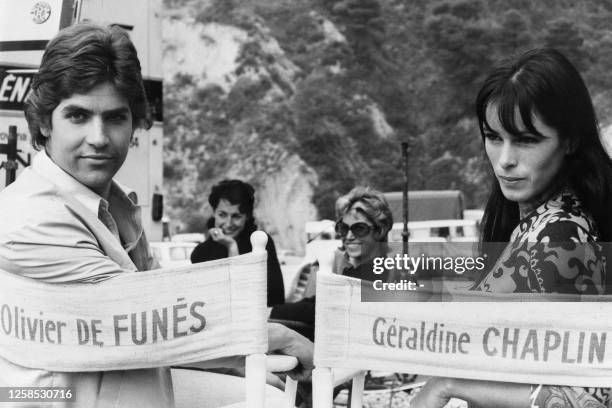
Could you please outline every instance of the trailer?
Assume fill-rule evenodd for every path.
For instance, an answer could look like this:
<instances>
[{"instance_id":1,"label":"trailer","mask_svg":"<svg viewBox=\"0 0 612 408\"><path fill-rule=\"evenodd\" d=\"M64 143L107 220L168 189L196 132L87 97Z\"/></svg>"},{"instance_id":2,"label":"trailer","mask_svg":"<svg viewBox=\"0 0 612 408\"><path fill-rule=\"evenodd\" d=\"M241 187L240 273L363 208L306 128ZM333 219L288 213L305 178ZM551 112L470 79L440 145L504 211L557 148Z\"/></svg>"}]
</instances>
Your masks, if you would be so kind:
<instances>
[{"instance_id":1,"label":"trailer","mask_svg":"<svg viewBox=\"0 0 612 408\"><path fill-rule=\"evenodd\" d=\"M480 220L476 217L480 210L464 210L464 198L462 192L457 190L442 190L434 191L424 190L422 191L408 191L407 225L409 241L418 242L444 242L448 241L463 242L478 242ZM385 196L393 216L394 223L389 238L391 242L402 242L403 238L403 192L387 192ZM465 217L469 213L471 217Z\"/></svg>"},{"instance_id":2,"label":"trailer","mask_svg":"<svg viewBox=\"0 0 612 408\"><path fill-rule=\"evenodd\" d=\"M91 21L120 26L128 32L138 52L147 96L151 105L154 123L151 129L147 131L140 129L135 132L126 161L116 177L119 182L135 191L142 209L143 226L150 240L161 241L162 234L163 197L162 193L163 165L162 149L163 145L162 51L161 22L161 0L46 0L42 1L26 0L0 0L0 164L0 191L10 180L10 172L18 173L28 165L36 152L33 148L23 112L23 105L29 92L33 76L37 72L46 44L63 28L80 21Z\"/></svg>"}]
</instances>

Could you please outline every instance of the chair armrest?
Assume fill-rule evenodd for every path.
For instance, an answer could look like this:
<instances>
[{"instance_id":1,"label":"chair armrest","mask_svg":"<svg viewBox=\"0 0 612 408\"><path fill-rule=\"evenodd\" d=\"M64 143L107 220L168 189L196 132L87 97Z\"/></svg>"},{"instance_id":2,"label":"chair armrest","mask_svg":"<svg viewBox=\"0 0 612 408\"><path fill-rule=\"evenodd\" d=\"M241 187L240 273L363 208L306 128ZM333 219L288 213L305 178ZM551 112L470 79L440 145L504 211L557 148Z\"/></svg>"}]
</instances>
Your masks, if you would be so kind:
<instances>
[{"instance_id":1,"label":"chair armrest","mask_svg":"<svg viewBox=\"0 0 612 408\"><path fill-rule=\"evenodd\" d=\"M232 357L227 357L176 366L172 368L186 369L207 370L217 368L233 368L240 369L244 368L245 360L245 356L236 356ZM292 356L277 354L266 355L266 371L271 372L286 372L296 368L299 363L296 357Z\"/></svg>"},{"instance_id":2,"label":"chair armrest","mask_svg":"<svg viewBox=\"0 0 612 408\"><path fill-rule=\"evenodd\" d=\"M267 356L266 361L266 368L268 372L283 372L290 371L295 368L298 364L297 358L293 356L282 355L278 354L272 354Z\"/></svg>"},{"instance_id":3,"label":"chair armrest","mask_svg":"<svg viewBox=\"0 0 612 408\"><path fill-rule=\"evenodd\" d=\"M198 362L183 364L177 366L173 366L173 368L187 369L206 370L218 368L240 368L244 367L245 361L245 356L230 356Z\"/></svg>"},{"instance_id":4,"label":"chair armrest","mask_svg":"<svg viewBox=\"0 0 612 408\"><path fill-rule=\"evenodd\" d=\"M233 368L240 369L244 368L245 362L245 356L236 356L232 357L227 357L193 363L179 365L172 368L186 369L207 370L217 368ZM290 371L298 366L299 363L296 357L292 356L277 354L266 355L266 371L271 372L283 372Z\"/></svg>"},{"instance_id":5,"label":"chair armrest","mask_svg":"<svg viewBox=\"0 0 612 408\"><path fill-rule=\"evenodd\" d=\"M334 387L342 384L352 379L365 371L361 369L345 368L335 368L332 370L334 381Z\"/></svg>"}]
</instances>

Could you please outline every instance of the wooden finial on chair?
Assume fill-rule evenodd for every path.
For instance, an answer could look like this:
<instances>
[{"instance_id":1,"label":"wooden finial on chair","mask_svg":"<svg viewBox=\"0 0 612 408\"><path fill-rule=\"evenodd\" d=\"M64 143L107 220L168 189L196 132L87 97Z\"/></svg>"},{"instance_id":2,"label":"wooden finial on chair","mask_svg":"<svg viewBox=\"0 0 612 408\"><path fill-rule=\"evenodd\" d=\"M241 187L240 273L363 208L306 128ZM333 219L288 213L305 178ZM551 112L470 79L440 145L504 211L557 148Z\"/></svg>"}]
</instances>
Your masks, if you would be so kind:
<instances>
[{"instance_id":1,"label":"wooden finial on chair","mask_svg":"<svg viewBox=\"0 0 612 408\"><path fill-rule=\"evenodd\" d=\"M252 233L250 237L250 241L252 245L252 252L256 253L257 252L262 252L266 251L266 247L268 239L266 233L262 231L256 231Z\"/></svg>"}]
</instances>

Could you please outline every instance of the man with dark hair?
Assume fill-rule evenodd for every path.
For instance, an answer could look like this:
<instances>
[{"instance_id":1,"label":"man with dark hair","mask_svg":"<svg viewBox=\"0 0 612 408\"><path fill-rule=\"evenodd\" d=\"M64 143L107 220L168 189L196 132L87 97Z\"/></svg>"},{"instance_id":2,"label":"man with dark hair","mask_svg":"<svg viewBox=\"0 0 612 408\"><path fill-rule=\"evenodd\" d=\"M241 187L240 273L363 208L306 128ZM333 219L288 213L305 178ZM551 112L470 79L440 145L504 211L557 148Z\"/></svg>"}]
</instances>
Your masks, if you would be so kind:
<instances>
[{"instance_id":1,"label":"man with dark hair","mask_svg":"<svg viewBox=\"0 0 612 408\"><path fill-rule=\"evenodd\" d=\"M61 101L75 94L87 93L98 85L108 82L125 98L130 110L133 129L140 128L149 129L152 124L141 74L141 68L135 47L124 30L114 26L106 28L90 23L81 23L65 29L49 43L43 57L40 68L32 83L32 89L25 104L25 113L32 139L32 144L36 150L45 146L48 138L43 131L50 128L52 113Z\"/></svg>"},{"instance_id":2,"label":"man with dark hair","mask_svg":"<svg viewBox=\"0 0 612 408\"><path fill-rule=\"evenodd\" d=\"M147 270L155 266L142 230L134 195L127 192L112 179L126 159L131 139L136 127L149 128L151 124L136 50L125 31L117 27L104 27L89 23L82 23L64 29L47 45L38 74L33 79L32 90L25 104L25 112L34 146L41 151L34 157L32 166L24 170L18 180L0 193L1 222L0 237L0 268L25 276L51 283L78 282L95 282L126 271ZM90 211L96 218L94 225L83 225L82 211ZM122 253L120 263L111 256L117 249ZM69 226L62 234L58 224ZM96 248L98 256L92 257L92 248ZM116 242L107 242L114 237Z\"/></svg>"},{"instance_id":3,"label":"man with dark hair","mask_svg":"<svg viewBox=\"0 0 612 408\"><path fill-rule=\"evenodd\" d=\"M127 34L118 27L103 27L90 23L81 23L63 30L47 45L38 74L35 76L25 109L34 147L42 149L16 181L0 193L0 269L25 277L48 283L94 283L121 274L153 269L157 267L144 234L135 197L112 179L126 158L134 130L151 126L137 53ZM0 386L25 387L69 387L75 391L78 407L110 406L117 407L171 407L175 405L169 367L119 371L67 373L22 367L0 357ZM291 352L309 367L312 362L310 344L276 324L269 327L270 349Z\"/></svg>"}]
</instances>

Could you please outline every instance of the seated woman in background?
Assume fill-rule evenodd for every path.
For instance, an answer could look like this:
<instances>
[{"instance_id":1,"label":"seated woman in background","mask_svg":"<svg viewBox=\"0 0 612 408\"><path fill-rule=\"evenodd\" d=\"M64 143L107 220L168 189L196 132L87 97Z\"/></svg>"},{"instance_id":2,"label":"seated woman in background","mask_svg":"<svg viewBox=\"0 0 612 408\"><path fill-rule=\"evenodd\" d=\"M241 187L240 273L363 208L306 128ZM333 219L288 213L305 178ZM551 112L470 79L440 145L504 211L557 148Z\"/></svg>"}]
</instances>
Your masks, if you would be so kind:
<instances>
[{"instance_id":1,"label":"seated woman in background","mask_svg":"<svg viewBox=\"0 0 612 408\"><path fill-rule=\"evenodd\" d=\"M343 251L338 251L334 260L333 273L370 281L378 280L389 281L390 277L388 271L380 275L373 274L373 258L387 256L388 246L388 234L393 224L392 214L386 200L381 192L367 187L356 187L344 196L345 204L340 211L341 215L335 226L336 234L342 239Z\"/></svg>"},{"instance_id":2,"label":"seated woman in background","mask_svg":"<svg viewBox=\"0 0 612 408\"><path fill-rule=\"evenodd\" d=\"M589 93L578 71L561 53L552 49L535 49L497 67L486 80L477 97L476 108L484 148L494 174L493 188L485 210L480 250L489 256L490 263L472 289L502 293L544 293L603 294L606 286L605 262L600 242L610 242L612 238L612 163L601 143L596 117ZM472 406L511 407L603 407L612 405L609 389L508 383L444 378L433 378L410 404L415 408L442 408L452 396L465 400ZM501 251L488 251L486 243L507 243Z\"/></svg>"},{"instance_id":3,"label":"seated woman in background","mask_svg":"<svg viewBox=\"0 0 612 408\"><path fill-rule=\"evenodd\" d=\"M343 197L343 205L339 212L340 217L336 224L336 232L342 240L342 248L336 251L332 268L332 272L338 274L370 281L381 280L387 282L395 278L387 272L379 275L373 273L373 261L375 257L387 256L388 244L387 246L388 234L393 224L392 214L386 200L381 192L367 187L356 187ZM288 303L274 307L271 312L270 318L283 321L304 323L310 326L308 330L289 324L289 326L312 340L313 336L312 328L315 323L315 296L311 296L294 303ZM316 276L311 276L308 286L315 285Z\"/></svg>"},{"instance_id":4,"label":"seated woman in background","mask_svg":"<svg viewBox=\"0 0 612 408\"><path fill-rule=\"evenodd\" d=\"M208 199L213 211L213 217L208 221L209 233L209 238L195 247L191 255L191 263L197 263L230 257L250 252L252 248L250 241L250 235L258 229L253 216L254 200L254 189L250 184L237 180L223 180L213 187ZM284 303L284 288L281 270L272 238L268 234L268 241L266 248L268 253L267 266L268 298L267 303L269 307Z\"/></svg>"}]
</instances>

